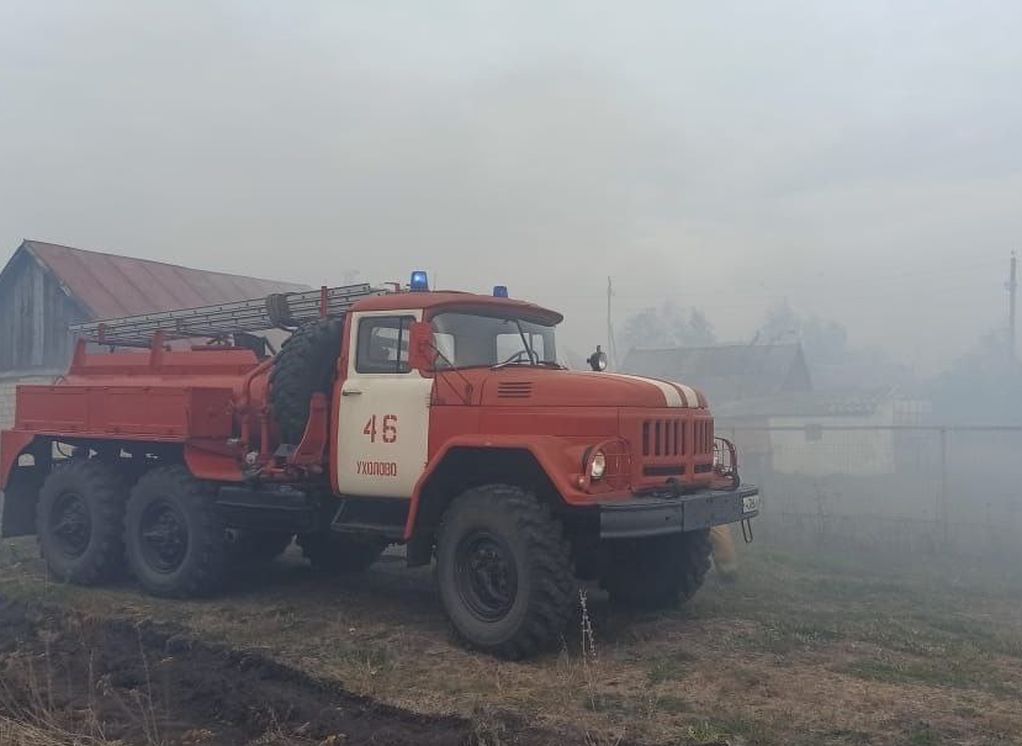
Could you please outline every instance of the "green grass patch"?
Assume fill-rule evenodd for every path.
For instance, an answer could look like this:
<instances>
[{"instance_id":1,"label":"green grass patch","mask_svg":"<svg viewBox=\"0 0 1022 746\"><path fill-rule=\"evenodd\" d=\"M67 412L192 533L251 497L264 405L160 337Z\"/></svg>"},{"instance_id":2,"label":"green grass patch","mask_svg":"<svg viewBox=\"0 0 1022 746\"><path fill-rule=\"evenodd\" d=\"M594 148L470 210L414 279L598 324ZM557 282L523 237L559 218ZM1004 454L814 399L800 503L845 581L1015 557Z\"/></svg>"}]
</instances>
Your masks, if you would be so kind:
<instances>
[{"instance_id":1,"label":"green grass patch","mask_svg":"<svg viewBox=\"0 0 1022 746\"><path fill-rule=\"evenodd\" d=\"M960 652L958 656L935 657L909 660L862 658L834 669L838 672L852 675L860 678L896 684L921 684L930 686L987 691L1002 696L1014 696L1019 694L1017 688L1001 679L989 658L974 651Z\"/></svg>"},{"instance_id":2,"label":"green grass patch","mask_svg":"<svg viewBox=\"0 0 1022 746\"><path fill-rule=\"evenodd\" d=\"M744 640L744 645L750 649L780 655L830 644L845 637L844 633L835 626L815 623L811 621L802 622L789 619L777 619L763 622L760 632Z\"/></svg>"},{"instance_id":3,"label":"green grass patch","mask_svg":"<svg viewBox=\"0 0 1022 746\"><path fill-rule=\"evenodd\" d=\"M679 650L659 658L654 661L647 671L647 678L649 682L655 684L670 681L676 681L684 678L690 672L692 663L699 659L695 656L683 650Z\"/></svg>"}]
</instances>

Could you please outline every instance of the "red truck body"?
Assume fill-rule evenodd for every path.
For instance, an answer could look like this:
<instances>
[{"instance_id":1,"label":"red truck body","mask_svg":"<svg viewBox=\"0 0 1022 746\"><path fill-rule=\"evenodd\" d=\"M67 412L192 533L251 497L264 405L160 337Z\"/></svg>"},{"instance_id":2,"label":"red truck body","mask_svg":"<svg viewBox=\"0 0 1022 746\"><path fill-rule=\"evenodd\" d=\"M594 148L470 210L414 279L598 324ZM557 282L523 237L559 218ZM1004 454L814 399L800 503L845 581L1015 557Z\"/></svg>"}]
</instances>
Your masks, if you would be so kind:
<instances>
[{"instance_id":1,"label":"red truck body","mask_svg":"<svg viewBox=\"0 0 1022 746\"><path fill-rule=\"evenodd\" d=\"M288 531L363 531L409 545L410 562L428 561L452 497L483 484L519 484L548 503L572 536L576 563L599 542L693 531L749 518L759 511L755 488L739 489L733 446L714 437L712 416L703 393L685 384L603 372L575 372L541 360L531 347L553 346L552 329L563 317L554 311L513 299L448 292L392 292L359 300L347 310L328 388L309 395L307 421L300 438L286 438L274 409L271 384L276 358L261 359L254 350L216 344L171 349L158 331L148 350L92 351L81 340L66 376L54 384L18 387L15 426L0 435L0 478L7 489L17 468L50 470L55 447L70 446L121 465L134 463L135 478L153 463L182 463L191 477L209 486L231 516L260 513L259 527L303 515ZM517 324L511 343L520 335L529 360L500 361L490 338L487 364L455 365L442 348L479 346L479 325ZM382 352L383 367L373 359L378 341L398 351ZM295 508L296 493L309 498L303 509Z\"/></svg>"}]
</instances>

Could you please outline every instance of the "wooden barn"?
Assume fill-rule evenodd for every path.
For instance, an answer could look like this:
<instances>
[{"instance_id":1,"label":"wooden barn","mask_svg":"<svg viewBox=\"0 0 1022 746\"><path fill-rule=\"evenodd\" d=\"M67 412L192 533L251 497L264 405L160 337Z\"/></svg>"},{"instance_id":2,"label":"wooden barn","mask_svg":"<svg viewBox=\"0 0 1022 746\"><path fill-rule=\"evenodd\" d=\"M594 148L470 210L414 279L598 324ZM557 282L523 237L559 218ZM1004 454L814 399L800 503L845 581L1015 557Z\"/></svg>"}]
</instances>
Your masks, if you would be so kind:
<instances>
[{"instance_id":1,"label":"wooden barn","mask_svg":"<svg viewBox=\"0 0 1022 746\"><path fill-rule=\"evenodd\" d=\"M0 273L0 428L13 422L14 391L17 383L48 382L66 370L75 343L67 327L78 322L248 299L275 293L309 289L305 286L218 272L199 270L161 262L85 250L32 240L24 240Z\"/></svg>"}]
</instances>

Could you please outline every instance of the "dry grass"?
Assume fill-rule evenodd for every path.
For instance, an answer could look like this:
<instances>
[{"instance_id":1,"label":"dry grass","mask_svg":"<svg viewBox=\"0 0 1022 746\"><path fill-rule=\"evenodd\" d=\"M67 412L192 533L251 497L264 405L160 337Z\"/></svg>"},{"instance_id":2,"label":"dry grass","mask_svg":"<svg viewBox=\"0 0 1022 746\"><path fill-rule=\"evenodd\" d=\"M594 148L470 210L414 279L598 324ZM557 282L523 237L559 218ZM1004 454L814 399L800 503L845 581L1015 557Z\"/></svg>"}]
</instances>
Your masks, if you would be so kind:
<instances>
[{"instance_id":1,"label":"dry grass","mask_svg":"<svg viewBox=\"0 0 1022 746\"><path fill-rule=\"evenodd\" d=\"M16 718L0 715L0 744L7 746L114 746L115 742L109 741L86 734L77 733L66 730L61 724L50 719L40 722L34 719L28 721Z\"/></svg>"},{"instance_id":2,"label":"dry grass","mask_svg":"<svg viewBox=\"0 0 1022 746\"><path fill-rule=\"evenodd\" d=\"M519 721L583 730L594 745L639 740L679 743L815 744L958 743L982 745L1022 742L1022 580L930 564L919 568L870 566L853 559L806 559L758 548L745 552L743 572L735 586L708 584L692 604L670 613L633 615L612 610L599 590L589 590L576 628L568 631L561 651L527 664L503 662L462 650L451 643L426 572L405 570L395 558L385 561L363 578L330 581L314 577L295 558L286 558L260 577L240 581L230 595L212 601L171 602L143 597L130 583L102 590L46 585L25 541L0 553L0 593L45 598L93 613L176 621L208 638L257 649L387 703L421 712L459 714L472 719L479 744L505 743Z\"/></svg>"},{"instance_id":3,"label":"dry grass","mask_svg":"<svg viewBox=\"0 0 1022 746\"><path fill-rule=\"evenodd\" d=\"M105 738L102 726L92 709L71 713L60 711L54 704L54 681L48 653L40 659L18 658L8 661L8 666L21 667L19 681L28 681L28 686L16 692L10 689L5 680L0 680L0 744L7 746L102 746L113 743ZM14 672L8 669L8 675Z\"/></svg>"}]
</instances>

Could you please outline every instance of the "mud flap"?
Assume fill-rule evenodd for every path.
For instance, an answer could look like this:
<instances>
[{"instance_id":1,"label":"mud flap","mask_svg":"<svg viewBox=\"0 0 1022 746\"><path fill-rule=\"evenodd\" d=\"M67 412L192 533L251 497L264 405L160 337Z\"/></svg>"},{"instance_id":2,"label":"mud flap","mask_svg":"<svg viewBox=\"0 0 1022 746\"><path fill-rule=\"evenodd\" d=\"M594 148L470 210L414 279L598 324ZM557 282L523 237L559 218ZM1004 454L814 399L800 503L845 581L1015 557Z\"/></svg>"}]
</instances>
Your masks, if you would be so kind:
<instances>
[{"instance_id":1,"label":"mud flap","mask_svg":"<svg viewBox=\"0 0 1022 746\"><path fill-rule=\"evenodd\" d=\"M44 470L35 466L16 466L12 471L6 488L2 493L0 512L0 539L35 534L36 530L35 515L39 492L43 482Z\"/></svg>"}]
</instances>

